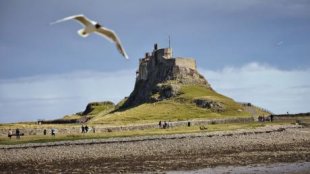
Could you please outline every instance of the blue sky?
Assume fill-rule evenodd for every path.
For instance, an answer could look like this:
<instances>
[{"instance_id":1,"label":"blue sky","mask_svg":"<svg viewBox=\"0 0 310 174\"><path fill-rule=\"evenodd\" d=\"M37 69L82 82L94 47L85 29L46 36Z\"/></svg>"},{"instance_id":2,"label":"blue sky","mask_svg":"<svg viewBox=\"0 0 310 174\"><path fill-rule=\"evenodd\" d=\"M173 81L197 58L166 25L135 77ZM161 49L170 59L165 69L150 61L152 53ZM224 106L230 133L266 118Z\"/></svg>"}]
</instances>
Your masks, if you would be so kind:
<instances>
[{"instance_id":1,"label":"blue sky","mask_svg":"<svg viewBox=\"0 0 310 174\"><path fill-rule=\"evenodd\" d=\"M310 70L310 1L304 0L271 0L267 1L255 0L232 0L228 1L210 0L155 0L144 1L140 0L87 1L79 0L64 1L14 0L6 1L0 0L1 31L0 36L0 122L9 122L56 118L83 110L88 102L108 100L116 102L129 95L133 88L135 79L135 71L138 65L138 61L147 51L151 51L154 43L158 43L160 47L168 47L168 36L171 35L171 44L175 56L194 57L197 61L199 70L208 80L214 89L239 101L251 102L277 113L283 113L288 111L292 113L309 111L310 95L310 84L309 80ZM117 32L130 58L129 62L123 59L116 49L114 45L97 35L92 35L86 38L82 38L76 33L82 26L74 21L70 21L50 26L50 22L76 14L83 14L109 28Z\"/></svg>"}]
</instances>

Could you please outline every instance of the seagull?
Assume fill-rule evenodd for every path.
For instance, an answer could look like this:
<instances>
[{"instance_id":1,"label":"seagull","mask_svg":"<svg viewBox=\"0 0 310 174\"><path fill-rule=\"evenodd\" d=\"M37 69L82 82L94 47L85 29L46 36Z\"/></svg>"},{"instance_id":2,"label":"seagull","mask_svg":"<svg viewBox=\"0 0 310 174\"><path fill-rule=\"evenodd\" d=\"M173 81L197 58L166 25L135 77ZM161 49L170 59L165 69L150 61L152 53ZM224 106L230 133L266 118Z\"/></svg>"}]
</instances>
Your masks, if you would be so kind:
<instances>
[{"instance_id":1,"label":"seagull","mask_svg":"<svg viewBox=\"0 0 310 174\"><path fill-rule=\"evenodd\" d=\"M77 31L80 36L86 38L89 34L94 33L98 34L104 37L113 43L115 43L118 50L127 60L128 58L128 56L125 51L121 44L120 40L114 31L105 27L104 27L97 22L89 19L82 14L78 15L75 15L64 18L51 23L51 25L61 22L62 22L74 19L81 23L81 24L85 27Z\"/></svg>"}]
</instances>

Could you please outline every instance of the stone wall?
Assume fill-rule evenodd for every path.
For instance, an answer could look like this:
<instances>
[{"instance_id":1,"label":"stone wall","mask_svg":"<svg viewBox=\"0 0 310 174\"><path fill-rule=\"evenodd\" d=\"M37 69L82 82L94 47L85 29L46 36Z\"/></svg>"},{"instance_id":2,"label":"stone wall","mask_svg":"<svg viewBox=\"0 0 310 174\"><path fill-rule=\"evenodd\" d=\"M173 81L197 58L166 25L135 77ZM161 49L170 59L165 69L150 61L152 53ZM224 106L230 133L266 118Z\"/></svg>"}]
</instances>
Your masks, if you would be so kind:
<instances>
[{"instance_id":1,"label":"stone wall","mask_svg":"<svg viewBox=\"0 0 310 174\"><path fill-rule=\"evenodd\" d=\"M195 120L183 121L169 122L169 123L172 127L187 126L188 126L188 122L190 122L192 126L206 126L209 124L216 124L237 123L247 123L252 122L255 120L251 117L246 117L248 118L236 118L204 120ZM98 125L93 126L89 126L89 132L87 133L93 133L92 129L95 128L95 132L98 133L108 132L121 131L142 130L147 129L158 128L158 123L154 123L152 124L137 125L127 126L112 126L110 127ZM47 135L45 136L51 136L51 126L41 125L35 128L20 128L20 132L24 134L24 136L31 135L43 135L43 130L46 129L47 131ZM56 128L57 131L56 134L77 134L81 133L81 128L80 126L76 126L68 125L69 126L65 128L63 124L61 128ZM6 129L0 129L0 136L4 136L7 137L8 131L10 130ZM13 128L13 133L15 133L15 131Z\"/></svg>"},{"instance_id":2,"label":"stone wall","mask_svg":"<svg viewBox=\"0 0 310 174\"><path fill-rule=\"evenodd\" d=\"M179 58L175 58L175 65L181 67L189 68L195 70L196 70L196 61L194 59L190 58L181 58L177 57Z\"/></svg>"},{"instance_id":3,"label":"stone wall","mask_svg":"<svg viewBox=\"0 0 310 174\"><path fill-rule=\"evenodd\" d=\"M139 67L138 74L139 72L137 79L138 80L146 80L147 78L148 71L147 66L147 62L142 62L141 60Z\"/></svg>"},{"instance_id":4,"label":"stone wall","mask_svg":"<svg viewBox=\"0 0 310 174\"><path fill-rule=\"evenodd\" d=\"M165 48L156 50L153 52L153 56L157 57L159 59L163 60L172 58L172 49L170 48Z\"/></svg>"}]
</instances>

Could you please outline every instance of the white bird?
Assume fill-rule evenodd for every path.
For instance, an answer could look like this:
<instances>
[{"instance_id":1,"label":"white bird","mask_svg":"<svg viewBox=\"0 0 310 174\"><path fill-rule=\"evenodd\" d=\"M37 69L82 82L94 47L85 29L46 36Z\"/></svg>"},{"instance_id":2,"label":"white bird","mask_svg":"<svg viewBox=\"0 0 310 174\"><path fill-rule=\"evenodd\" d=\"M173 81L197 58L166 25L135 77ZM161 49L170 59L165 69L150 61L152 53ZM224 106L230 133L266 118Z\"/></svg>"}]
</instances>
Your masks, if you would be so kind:
<instances>
[{"instance_id":1,"label":"white bird","mask_svg":"<svg viewBox=\"0 0 310 174\"><path fill-rule=\"evenodd\" d=\"M125 51L121 44L120 40L114 31L109 29L102 26L97 22L91 20L86 17L82 14L79 15L76 15L67 17L56 21L51 23L51 25L54 24L61 22L63 22L69 20L74 19L81 23L81 24L85 27L79 30L78 29L78 34L83 37L87 37L89 34L94 32L95 33L100 35L104 37L113 43L115 43L118 50L127 60L128 58L128 56Z\"/></svg>"}]
</instances>

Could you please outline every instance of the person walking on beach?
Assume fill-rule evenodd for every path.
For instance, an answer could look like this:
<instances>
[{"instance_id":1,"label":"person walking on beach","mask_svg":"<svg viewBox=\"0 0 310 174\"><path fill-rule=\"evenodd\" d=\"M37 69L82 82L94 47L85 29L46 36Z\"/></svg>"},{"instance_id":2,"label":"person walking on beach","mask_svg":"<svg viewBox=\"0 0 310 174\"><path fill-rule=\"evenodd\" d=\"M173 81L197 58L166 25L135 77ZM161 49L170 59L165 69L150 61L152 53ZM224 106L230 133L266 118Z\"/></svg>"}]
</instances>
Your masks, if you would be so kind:
<instances>
[{"instance_id":1,"label":"person walking on beach","mask_svg":"<svg viewBox=\"0 0 310 174\"><path fill-rule=\"evenodd\" d=\"M83 124L81 127L82 133L85 133L85 129Z\"/></svg>"},{"instance_id":2,"label":"person walking on beach","mask_svg":"<svg viewBox=\"0 0 310 174\"><path fill-rule=\"evenodd\" d=\"M159 124L159 128L163 127L162 126L162 122L160 120L158 126Z\"/></svg>"},{"instance_id":3,"label":"person walking on beach","mask_svg":"<svg viewBox=\"0 0 310 174\"><path fill-rule=\"evenodd\" d=\"M20 131L17 127L16 132L16 139L20 139Z\"/></svg>"},{"instance_id":4,"label":"person walking on beach","mask_svg":"<svg viewBox=\"0 0 310 174\"><path fill-rule=\"evenodd\" d=\"M85 129L85 133L89 132L88 131L88 126L86 125L84 129Z\"/></svg>"},{"instance_id":5,"label":"person walking on beach","mask_svg":"<svg viewBox=\"0 0 310 174\"><path fill-rule=\"evenodd\" d=\"M13 134L12 130L10 129L9 128L8 137L10 138L10 140Z\"/></svg>"},{"instance_id":6,"label":"person walking on beach","mask_svg":"<svg viewBox=\"0 0 310 174\"><path fill-rule=\"evenodd\" d=\"M45 135L47 134L47 130L45 128L43 131L44 136Z\"/></svg>"},{"instance_id":7,"label":"person walking on beach","mask_svg":"<svg viewBox=\"0 0 310 174\"><path fill-rule=\"evenodd\" d=\"M53 127L51 130L51 135L54 136L55 136L55 129Z\"/></svg>"},{"instance_id":8,"label":"person walking on beach","mask_svg":"<svg viewBox=\"0 0 310 174\"><path fill-rule=\"evenodd\" d=\"M163 129L166 129L167 127L167 122L165 121L164 120Z\"/></svg>"}]
</instances>

